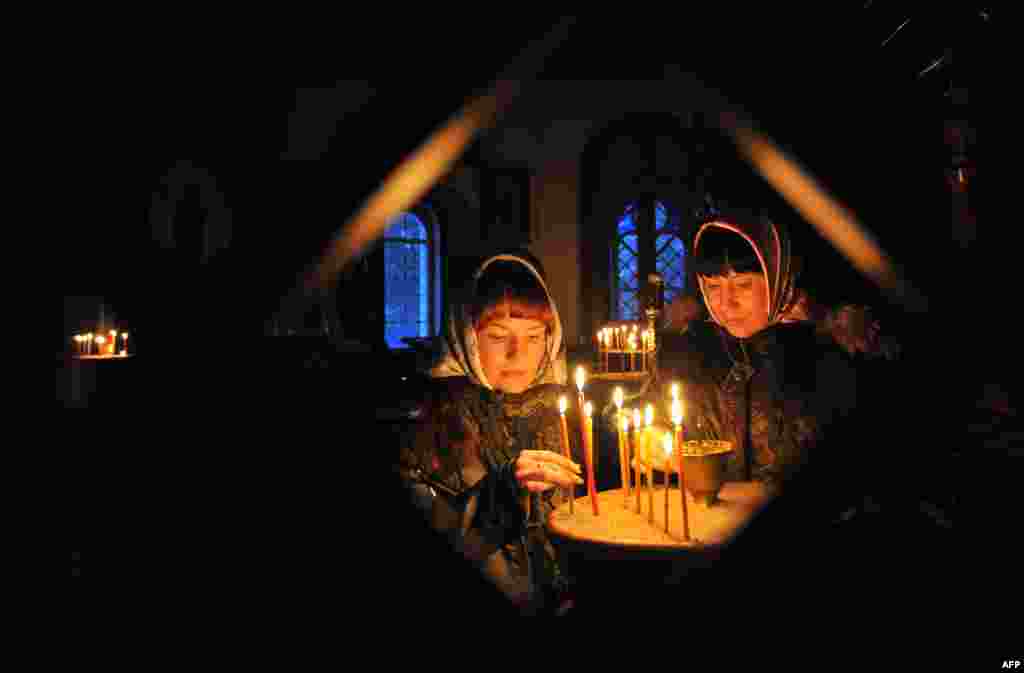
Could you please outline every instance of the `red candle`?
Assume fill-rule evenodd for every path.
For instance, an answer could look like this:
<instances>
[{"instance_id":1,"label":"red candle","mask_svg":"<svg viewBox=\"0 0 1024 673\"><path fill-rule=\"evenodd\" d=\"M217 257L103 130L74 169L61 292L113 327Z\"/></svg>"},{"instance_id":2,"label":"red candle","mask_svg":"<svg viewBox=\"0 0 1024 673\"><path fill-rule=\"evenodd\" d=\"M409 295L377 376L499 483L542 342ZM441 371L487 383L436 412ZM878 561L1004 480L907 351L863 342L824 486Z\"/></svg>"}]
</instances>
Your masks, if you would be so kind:
<instances>
[{"instance_id":1,"label":"red candle","mask_svg":"<svg viewBox=\"0 0 1024 673\"><path fill-rule=\"evenodd\" d=\"M599 515L599 510L595 484L592 435L593 429L593 422L591 417L592 409L592 404L588 401L584 407L584 453L586 462L587 476L587 487L591 502L594 515Z\"/></svg>"}]
</instances>

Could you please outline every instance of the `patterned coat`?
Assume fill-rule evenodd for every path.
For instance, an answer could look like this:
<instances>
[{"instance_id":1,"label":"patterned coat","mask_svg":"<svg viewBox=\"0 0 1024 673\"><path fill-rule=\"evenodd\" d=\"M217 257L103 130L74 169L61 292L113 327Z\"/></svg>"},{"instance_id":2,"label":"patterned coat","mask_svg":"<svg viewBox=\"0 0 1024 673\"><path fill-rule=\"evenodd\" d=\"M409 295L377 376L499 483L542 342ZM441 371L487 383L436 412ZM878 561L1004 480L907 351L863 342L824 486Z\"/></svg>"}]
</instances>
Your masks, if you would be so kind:
<instances>
[{"instance_id":1,"label":"patterned coat","mask_svg":"<svg viewBox=\"0 0 1024 673\"><path fill-rule=\"evenodd\" d=\"M557 396L571 393L565 386L545 383L520 394L502 394L477 385L464 376L436 380L419 409L419 423L404 437L401 459L402 473L412 486L434 491L423 501L433 526L442 532L512 600L520 604L549 605L566 586L554 550L544 533L543 525L551 511L554 490L532 497L518 487L514 477L514 462L522 450L561 451ZM531 546L536 553L528 559Z\"/></svg>"},{"instance_id":2,"label":"patterned coat","mask_svg":"<svg viewBox=\"0 0 1024 673\"><path fill-rule=\"evenodd\" d=\"M693 323L684 335L664 335L660 366L663 382L680 381L686 410L687 433L690 438L713 438L731 440L736 448L728 457L726 479L732 481L761 481L781 485L795 475L833 424L852 412L856 405L857 375L849 355L828 336L817 333L812 324L775 324L741 343L710 322Z\"/></svg>"}]
</instances>

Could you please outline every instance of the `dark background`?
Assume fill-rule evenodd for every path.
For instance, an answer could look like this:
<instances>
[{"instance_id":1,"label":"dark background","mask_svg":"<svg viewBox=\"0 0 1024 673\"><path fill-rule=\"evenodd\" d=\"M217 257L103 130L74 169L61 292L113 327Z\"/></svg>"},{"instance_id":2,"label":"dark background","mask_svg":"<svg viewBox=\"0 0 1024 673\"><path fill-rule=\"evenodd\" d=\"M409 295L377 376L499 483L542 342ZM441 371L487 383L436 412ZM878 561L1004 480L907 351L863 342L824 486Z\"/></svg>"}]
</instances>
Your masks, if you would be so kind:
<instances>
[{"instance_id":1,"label":"dark background","mask_svg":"<svg viewBox=\"0 0 1024 673\"><path fill-rule=\"evenodd\" d=\"M64 321L58 348L58 405L67 365L65 340L100 297L133 330L141 356L117 372L98 372L86 410L62 410L59 444L69 458L66 479L82 506L72 508L72 527L123 551L112 565L133 574L164 539L171 551L159 554L160 581L211 580L240 590L246 584L327 592L349 605L362 590L415 614L458 595L460 609L502 608L485 586L409 515L386 477L385 427L367 420L394 392L383 384L408 371L409 360L367 337L368 353L330 353L328 368L307 368L310 342L261 338L268 320L333 234L391 168L553 24L554 16L487 19L469 12L394 23L381 17L346 22L322 33L270 23L245 30L210 20L128 31L66 61L50 88L55 97L47 197L38 208L64 222L42 259L55 265L64 293ZM815 562L806 558L801 528L770 517L739 546L714 586L749 594L751 578L791 589L810 576L898 582L937 562L971 564L978 556L961 556L959 530L972 525L977 555L999 536L1001 519L976 516L991 500L1001 502L1002 461L1013 451L998 440L1011 416L977 403L991 390L1000 409L1013 407L1016 365L988 346L986 323L971 319L1001 311L997 292L978 291L977 272L1005 266L1010 253L993 222L989 156L997 140L990 112L998 90L987 10L974 5L922 13L882 47L905 11L891 3L850 3L815 12L697 12L676 21L581 18L537 74L544 79L659 79L669 71L693 72L703 84L749 113L857 213L930 301L928 314L910 314L867 285L810 229L796 232L814 262L809 270L824 298L854 296L878 307L912 348L890 379L889 393L863 422L875 432L900 438L888 479L864 465L850 468L896 498L884 525L874 518ZM162 175L184 158L213 172L232 215L233 243L212 264L196 265L185 241L174 251L156 246L146 216ZM981 139L972 145L971 221L983 223L967 240L949 192L950 148L942 139L952 120ZM722 184L793 218L781 199L723 148ZM341 94L342 122L325 131L317 102L303 104L298 91L348 79L370 82ZM955 534L938 530L915 510L916 498L928 489L960 516ZM359 335L367 292L352 292L348 328ZM765 562L762 544L778 549L779 535L794 545L782 560ZM920 533L928 540L911 555L906 539ZM946 62L924 76L919 73L940 56ZM487 152L478 142L466 154L471 159ZM901 558L898 571L879 559ZM943 478L907 481L935 471Z\"/></svg>"}]
</instances>

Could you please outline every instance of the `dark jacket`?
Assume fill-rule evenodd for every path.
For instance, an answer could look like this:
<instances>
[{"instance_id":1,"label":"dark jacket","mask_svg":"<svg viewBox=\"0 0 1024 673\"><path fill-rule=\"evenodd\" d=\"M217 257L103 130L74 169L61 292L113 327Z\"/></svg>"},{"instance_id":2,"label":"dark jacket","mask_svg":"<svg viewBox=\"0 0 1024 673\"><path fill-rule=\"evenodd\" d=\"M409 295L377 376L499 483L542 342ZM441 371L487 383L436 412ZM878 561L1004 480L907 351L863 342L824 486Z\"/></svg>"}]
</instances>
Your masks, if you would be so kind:
<instances>
[{"instance_id":1,"label":"dark jacket","mask_svg":"<svg viewBox=\"0 0 1024 673\"><path fill-rule=\"evenodd\" d=\"M763 481L780 485L792 478L827 434L829 428L846 418L856 408L857 376L849 356L827 336L817 333L812 325L805 323L776 324L745 340L736 339L711 322L695 322L684 335L663 335L660 367L665 383L681 382L687 437L731 440L736 448L728 458L726 480Z\"/></svg>"},{"instance_id":2,"label":"dark jacket","mask_svg":"<svg viewBox=\"0 0 1024 673\"><path fill-rule=\"evenodd\" d=\"M519 488L514 476L516 458L522 450L548 450L560 452L558 396L571 393L565 386L545 383L520 394L501 394L474 384L467 377L451 377L434 381L417 411L418 421L404 438L401 455L401 470L435 529L446 535L452 544L477 566L513 602L530 611L545 610L555 605L566 584L557 563L555 551L546 537L543 526L551 512L553 491L531 497Z\"/></svg>"}]
</instances>

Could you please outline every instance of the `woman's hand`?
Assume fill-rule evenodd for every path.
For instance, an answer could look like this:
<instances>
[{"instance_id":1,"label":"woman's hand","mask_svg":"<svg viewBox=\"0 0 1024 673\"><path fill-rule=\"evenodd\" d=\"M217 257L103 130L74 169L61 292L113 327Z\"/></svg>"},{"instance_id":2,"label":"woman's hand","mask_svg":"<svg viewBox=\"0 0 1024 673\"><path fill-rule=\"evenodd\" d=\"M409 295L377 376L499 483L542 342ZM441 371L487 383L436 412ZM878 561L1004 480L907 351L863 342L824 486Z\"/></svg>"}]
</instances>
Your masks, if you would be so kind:
<instances>
[{"instance_id":1,"label":"woman's hand","mask_svg":"<svg viewBox=\"0 0 1024 673\"><path fill-rule=\"evenodd\" d=\"M556 486L566 488L585 483L580 476L581 470L580 466L572 460L552 451L535 451L527 450L521 452L515 462L515 477L520 487L534 493L544 492Z\"/></svg>"}]
</instances>

